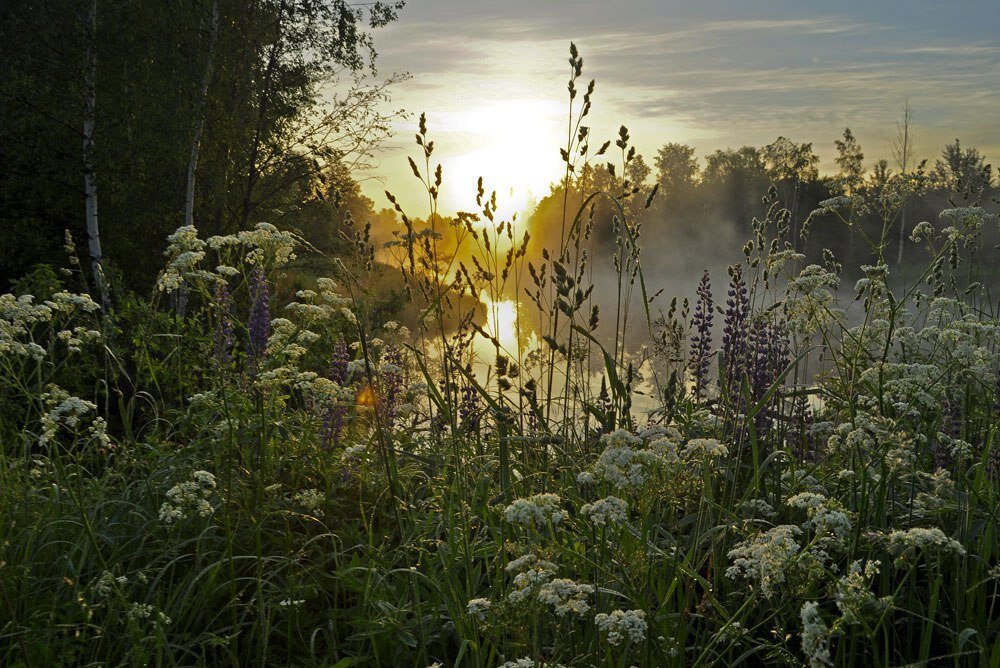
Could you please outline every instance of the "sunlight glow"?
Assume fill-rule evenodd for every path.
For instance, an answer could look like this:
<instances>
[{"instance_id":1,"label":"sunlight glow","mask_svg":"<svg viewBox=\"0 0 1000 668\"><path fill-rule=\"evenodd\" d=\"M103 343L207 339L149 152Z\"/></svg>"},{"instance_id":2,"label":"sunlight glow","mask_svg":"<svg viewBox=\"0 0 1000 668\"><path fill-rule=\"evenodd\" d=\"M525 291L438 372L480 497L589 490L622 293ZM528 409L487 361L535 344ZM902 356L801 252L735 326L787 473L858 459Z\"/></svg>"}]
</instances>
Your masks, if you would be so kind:
<instances>
[{"instance_id":1,"label":"sunlight glow","mask_svg":"<svg viewBox=\"0 0 1000 668\"><path fill-rule=\"evenodd\" d=\"M471 149L444 160L442 164L446 177L452 184L444 193L447 208L475 211L476 179L482 175L487 198L492 191L497 191L498 219L508 220L516 212L522 219L528 206L548 192L549 185L562 177L563 165L557 149L566 142L560 127L566 111L556 103L542 100L512 99L447 114L445 121L449 131L467 133Z\"/></svg>"},{"instance_id":2,"label":"sunlight glow","mask_svg":"<svg viewBox=\"0 0 1000 668\"><path fill-rule=\"evenodd\" d=\"M486 308L487 317L483 330L500 341L501 346L511 353L517 350L518 339L517 334L517 304L512 300L492 301L482 295L481 300Z\"/></svg>"}]
</instances>

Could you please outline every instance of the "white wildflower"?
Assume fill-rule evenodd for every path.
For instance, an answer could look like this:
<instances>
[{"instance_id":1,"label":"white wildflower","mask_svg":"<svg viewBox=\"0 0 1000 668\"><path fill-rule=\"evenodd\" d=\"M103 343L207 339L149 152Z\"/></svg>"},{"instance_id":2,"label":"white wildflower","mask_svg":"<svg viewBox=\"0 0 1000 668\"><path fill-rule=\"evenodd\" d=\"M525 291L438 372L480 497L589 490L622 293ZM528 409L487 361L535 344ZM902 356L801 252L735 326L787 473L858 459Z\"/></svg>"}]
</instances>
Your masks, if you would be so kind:
<instances>
[{"instance_id":1,"label":"white wildflower","mask_svg":"<svg viewBox=\"0 0 1000 668\"><path fill-rule=\"evenodd\" d=\"M602 613L595 616L595 623L600 631L606 633L609 644L616 646L625 640L631 643L641 643L644 639L648 627L645 618L645 612L641 610L615 610L609 614Z\"/></svg>"},{"instance_id":2,"label":"white wildflower","mask_svg":"<svg viewBox=\"0 0 1000 668\"><path fill-rule=\"evenodd\" d=\"M809 661L810 668L818 668L833 665L829 648L830 634L829 629L820 616L817 601L807 601L801 608L800 615L803 628L802 633L802 648Z\"/></svg>"},{"instance_id":3,"label":"white wildflower","mask_svg":"<svg viewBox=\"0 0 1000 668\"><path fill-rule=\"evenodd\" d=\"M565 517L565 513L560 509L561 500L559 496L555 494L546 493L516 500L505 508L504 515L508 522L530 526L543 525L548 523L557 524Z\"/></svg>"},{"instance_id":4,"label":"white wildflower","mask_svg":"<svg viewBox=\"0 0 1000 668\"><path fill-rule=\"evenodd\" d=\"M538 602L552 606L556 615L562 617L569 613L573 613L579 616L586 614L591 609L586 597L594 593L594 586L585 584L579 584L570 579L558 578L542 583L537 594Z\"/></svg>"},{"instance_id":5,"label":"white wildflower","mask_svg":"<svg viewBox=\"0 0 1000 668\"><path fill-rule=\"evenodd\" d=\"M593 524L597 526L603 526L607 524L619 524L625 522L627 518L628 508L627 503L623 500L614 496L609 496L590 504L585 504L581 509L581 515L588 517Z\"/></svg>"},{"instance_id":6,"label":"white wildflower","mask_svg":"<svg viewBox=\"0 0 1000 668\"><path fill-rule=\"evenodd\" d=\"M774 593L775 587L784 584L790 566L801 548L796 539L801 533L800 529L793 525L780 525L736 545L728 554L734 563L725 571L730 578L743 578L758 586L763 596L770 598Z\"/></svg>"},{"instance_id":7,"label":"white wildflower","mask_svg":"<svg viewBox=\"0 0 1000 668\"><path fill-rule=\"evenodd\" d=\"M469 601L467 605L467 614L475 617L480 621L484 621L488 613L492 606L492 601L486 598L476 598Z\"/></svg>"}]
</instances>

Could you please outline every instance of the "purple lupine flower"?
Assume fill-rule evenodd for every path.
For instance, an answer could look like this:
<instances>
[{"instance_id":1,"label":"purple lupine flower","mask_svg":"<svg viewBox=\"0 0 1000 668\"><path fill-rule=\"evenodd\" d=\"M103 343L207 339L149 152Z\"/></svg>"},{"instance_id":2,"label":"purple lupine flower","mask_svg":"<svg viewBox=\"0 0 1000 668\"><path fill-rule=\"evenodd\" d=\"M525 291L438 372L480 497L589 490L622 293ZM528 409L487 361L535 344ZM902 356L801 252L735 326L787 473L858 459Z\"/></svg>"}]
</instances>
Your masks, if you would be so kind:
<instances>
[{"instance_id":1,"label":"purple lupine flower","mask_svg":"<svg viewBox=\"0 0 1000 668\"><path fill-rule=\"evenodd\" d=\"M694 379L694 394L696 401L704 398L711 358L712 331L713 313L714 308L711 290L709 273L706 269L697 289L698 298L695 308L692 322L694 330L691 341L689 365Z\"/></svg>"},{"instance_id":2,"label":"purple lupine flower","mask_svg":"<svg viewBox=\"0 0 1000 668\"><path fill-rule=\"evenodd\" d=\"M741 389L742 375L746 369L747 346L748 342L749 297L746 285L742 278L742 265L733 265L729 270L731 278L727 298L723 324L722 353L722 368L724 373L720 375L720 385L724 382L728 385L722 389L728 391L730 397L736 397Z\"/></svg>"},{"instance_id":3,"label":"purple lupine flower","mask_svg":"<svg viewBox=\"0 0 1000 668\"><path fill-rule=\"evenodd\" d=\"M396 416L395 414L404 388L403 357L402 353L396 346L388 345L385 350L382 357L382 390L379 404L386 425L391 426Z\"/></svg>"},{"instance_id":4,"label":"purple lupine flower","mask_svg":"<svg viewBox=\"0 0 1000 668\"><path fill-rule=\"evenodd\" d=\"M750 400L754 402L760 401L765 395L770 387L777 382L785 368L789 357L789 342L782 325L760 320L753 323L749 330L747 357L747 367L742 371L747 375L750 389ZM776 393L768 404L757 415L757 429L760 434L765 430L778 397Z\"/></svg>"},{"instance_id":5,"label":"purple lupine flower","mask_svg":"<svg viewBox=\"0 0 1000 668\"><path fill-rule=\"evenodd\" d=\"M459 415L464 430L468 433L472 433L478 431L480 424L482 413L480 405L480 398L477 390L470 382L462 386L459 408Z\"/></svg>"},{"instance_id":6,"label":"purple lupine flower","mask_svg":"<svg viewBox=\"0 0 1000 668\"><path fill-rule=\"evenodd\" d=\"M227 285L223 282L216 284L214 299L214 305L217 315L215 322L214 338L214 355L217 362L221 365L227 365L231 360L231 353L234 330L231 316L232 306L232 299Z\"/></svg>"},{"instance_id":7,"label":"purple lupine flower","mask_svg":"<svg viewBox=\"0 0 1000 668\"><path fill-rule=\"evenodd\" d=\"M343 385L347 382L348 376L348 368L350 360L349 349L342 335L334 344L330 365L327 377L332 381L339 385Z\"/></svg>"},{"instance_id":8,"label":"purple lupine flower","mask_svg":"<svg viewBox=\"0 0 1000 668\"><path fill-rule=\"evenodd\" d=\"M269 300L269 291L266 277L261 269L257 268L252 271L250 277L250 293L251 303L249 317L249 327L250 351L255 359L259 359L266 355L267 344L270 333L271 322Z\"/></svg>"},{"instance_id":9,"label":"purple lupine flower","mask_svg":"<svg viewBox=\"0 0 1000 668\"><path fill-rule=\"evenodd\" d=\"M321 431L321 442L326 449L339 445L341 435L346 424L349 406L334 398L327 407L323 420ZM346 343L341 336L334 345L331 361L327 377L332 381L341 386L346 385L348 378L348 365L350 358Z\"/></svg>"}]
</instances>

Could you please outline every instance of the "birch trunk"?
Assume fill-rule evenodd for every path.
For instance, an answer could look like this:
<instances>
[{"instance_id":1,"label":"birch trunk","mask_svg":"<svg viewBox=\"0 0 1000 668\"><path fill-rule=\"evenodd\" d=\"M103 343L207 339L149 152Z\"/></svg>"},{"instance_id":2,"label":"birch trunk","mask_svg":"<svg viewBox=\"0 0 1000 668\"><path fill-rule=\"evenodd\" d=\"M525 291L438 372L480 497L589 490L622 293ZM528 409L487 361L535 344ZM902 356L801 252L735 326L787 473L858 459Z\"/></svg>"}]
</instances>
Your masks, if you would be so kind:
<instances>
[{"instance_id":1,"label":"birch trunk","mask_svg":"<svg viewBox=\"0 0 1000 668\"><path fill-rule=\"evenodd\" d=\"M194 129L187 173L186 194L184 216L184 226L194 226L193 217L197 166L205 120L205 108L209 84L213 74L214 52L217 39L219 24L219 7L218 0L213 0L212 9L211 25L207 58L200 88L197 116Z\"/></svg>"},{"instance_id":2,"label":"birch trunk","mask_svg":"<svg viewBox=\"0 0 1000 668\"><path fill-rule=\"evenodd\" d=\"M102 264L103 259L102 254L98 218L98 200L94 159L94 136L96 121L96 48L97 0L92 0L85 25L86 39L86 59L84 71L85 97L85 104L83 130L83 163L86 221L88 241L88 247L95 286L99 294L103 310L107 312L110 306L110 302Z\"/></svg>"}]
</instances>

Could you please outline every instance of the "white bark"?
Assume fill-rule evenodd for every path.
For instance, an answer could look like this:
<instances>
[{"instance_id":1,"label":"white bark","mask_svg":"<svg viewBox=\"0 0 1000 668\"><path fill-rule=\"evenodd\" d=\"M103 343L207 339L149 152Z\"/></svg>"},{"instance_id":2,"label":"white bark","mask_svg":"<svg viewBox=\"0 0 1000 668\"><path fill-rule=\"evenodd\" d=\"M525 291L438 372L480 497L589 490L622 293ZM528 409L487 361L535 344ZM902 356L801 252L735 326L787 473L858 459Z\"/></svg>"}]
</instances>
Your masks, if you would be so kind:
<instances>
[{"instance_id":1,"label":"white bark","mask_svg":"<svg viewBox=\"0 0 1000 668\"><path fill-rule=\"evenodd\" d=\"M97 0L92 0L85 27L86 37L86 59L84 71L85 103L83 130L83 160L85 205L88 247L95 286L99 294L103 310L108 311L110 304L102 263L103 259L102 254L98 218L98 200L96 178L96 170L94 164L94 136L96 121L96 48Z\"/></svg>"},{"instance_id":2,"label":"white bark","mask_svg":"<svg viewBox=\"0 0 1000 668\"><path fill-rule=\"evenodd\" d=\"M187 174L184 220L186 226L194 225L193 214L194 209L196 174L199 154L205 120L205 107L209 84L213 73L214 53L219 27L219 7L218 0L213 0L210 35L206 62L200 88L200 95L192 142Z\"/></svg>"}]
</instances>

